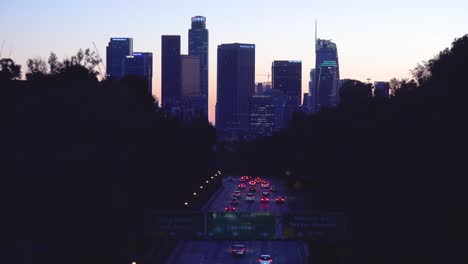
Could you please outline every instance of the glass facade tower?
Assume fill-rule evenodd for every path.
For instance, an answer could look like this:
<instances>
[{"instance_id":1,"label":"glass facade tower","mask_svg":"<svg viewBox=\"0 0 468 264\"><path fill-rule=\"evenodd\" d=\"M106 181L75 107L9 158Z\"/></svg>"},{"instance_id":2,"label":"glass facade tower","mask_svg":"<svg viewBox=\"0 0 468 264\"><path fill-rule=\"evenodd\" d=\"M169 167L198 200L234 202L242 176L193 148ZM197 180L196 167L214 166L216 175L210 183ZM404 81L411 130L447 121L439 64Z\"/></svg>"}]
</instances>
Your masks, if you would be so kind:
<instances>
[{"instance_id":1,"label":"glass facade tower","mask_svg":"<svg viewBox=\"0 0 468 264\"><path fill-rule=\"evenodd\" d=\"M208 70L209 72L208 61L209 35L208 31L206 28L206 18L202 16L194 16L191 20L191 28L188 33L188 42L189 55L194 55L199 57L200 61L200 65L199 69L200 73L200 93L201 105L204 117L207 121L208 117Z\"/></svg>"}]
</instances>

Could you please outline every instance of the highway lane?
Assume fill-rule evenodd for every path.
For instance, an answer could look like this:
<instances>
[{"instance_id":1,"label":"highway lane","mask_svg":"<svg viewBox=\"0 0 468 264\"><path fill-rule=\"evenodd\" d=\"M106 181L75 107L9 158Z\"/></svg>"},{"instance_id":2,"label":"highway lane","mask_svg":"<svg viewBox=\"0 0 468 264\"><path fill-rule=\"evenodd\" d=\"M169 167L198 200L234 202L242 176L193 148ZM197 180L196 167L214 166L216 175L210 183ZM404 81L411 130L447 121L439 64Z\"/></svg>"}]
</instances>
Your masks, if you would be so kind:
<instances>
[{"instance_id":1,"label":"highway lane","mask_svg":"<svg viewBox=\"0 0 468 264\"><path fill-rule=\"evenodd\" d=\"M176 251L174 251L166 264L209 264L213 263L222 264L258 263L258 257L262 254L268 254L272 256L273 260L272 264L299 264L306 263L305 252L305 243L297 241L180 241ZM231 246L235 244L242 244L247 247L246 256L231 256Z\"/></svg>"},{"instance_id":2,"label":"highway lane","mask_svg":"<svg viewBox=\"0 0 468 264\"><path fill-rule=\"evenodd\" d=\"M285 192L284 184L279 180L266 177L270 182L270 185L277 187L277 192L270 194L270 203L260 203L261 194L262 188L258 183L256 186L257 190L255 193L255 202L249 202L245 200L245 197L248 192L248 183L246 183L247 187L241 191L241 197L239 205L236 206L236 212L270 212L275 215L279 215L290 211L287 198L285 203L281 204L277 204L274 200L275 196L282 194L288 196ZM238 189L237 187L239 183L239 177L234 177L234 181L230 182L226 180L223 182L224 186L224 190L220 192L208 209L209 212L225 212L225 206L228 205L234 191Z\"/></svg>"}]
</instances>

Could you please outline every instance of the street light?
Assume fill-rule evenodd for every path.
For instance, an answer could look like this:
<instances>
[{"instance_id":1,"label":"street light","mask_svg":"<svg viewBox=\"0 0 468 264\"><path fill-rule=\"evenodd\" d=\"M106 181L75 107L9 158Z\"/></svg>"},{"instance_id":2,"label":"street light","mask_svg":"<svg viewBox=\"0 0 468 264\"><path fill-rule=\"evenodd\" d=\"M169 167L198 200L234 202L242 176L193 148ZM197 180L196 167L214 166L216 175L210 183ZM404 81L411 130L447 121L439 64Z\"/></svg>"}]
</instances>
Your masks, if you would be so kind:
<instances>
[{"instance_id":1,"label":"street light","mask_svg":"<svg viewBox=\"0 0 468 264\"><path fill-rule=\"evenodd\" d=\"M211 175L211 179L214 179L213 175L212 177Z\"/></svg>"},{"instance_id":2,"label":"street light","mask_svg":"<svg viewBox=\"0 0 468 264\"><path fill-rule=\"evenodd\" d=\"M200 189L203 189L203 186L200 186Z\"/></svg>"},{"instance_id":3,"label":"street light","mask_svg":"<svg viewBox=\"0 0 468 264\"><path fill-rule=\"evenodd\" d=\"M195 192L192 194L195 196L198 194Z\"/></svg>"},{"instance_id":4,"label":"street light","mask_svg":"<svg viewBox=\"0 0 468 264\"><path fill-rule=\"evenodd\" d=\"M185 205L188 206L188 202L185 202Z\"/></svg>"},{"instance_id":5,"label":"street light","mask_svg":"<svg viewBox=\"0 0 468 264\"><path fill-rule=\"evenodd\" d=\"M206 183L209 183L208 179L207 181L206 179Z\"/></svg>"}]
</instances>

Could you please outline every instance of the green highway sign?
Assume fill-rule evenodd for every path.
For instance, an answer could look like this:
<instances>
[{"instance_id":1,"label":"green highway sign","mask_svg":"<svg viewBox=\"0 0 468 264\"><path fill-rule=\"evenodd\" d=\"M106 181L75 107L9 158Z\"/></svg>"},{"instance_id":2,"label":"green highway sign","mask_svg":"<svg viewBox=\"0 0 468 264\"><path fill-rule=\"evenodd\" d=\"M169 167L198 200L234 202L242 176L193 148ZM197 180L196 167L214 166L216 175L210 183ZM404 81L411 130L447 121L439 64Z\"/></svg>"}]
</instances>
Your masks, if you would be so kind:
<instances>
[{"instance_id":1,"label":"green highway sign","mask_svg":"<svg viewBox=\"0 0 468 264\"><path fill-rule=\"evenodd\" d=\"M270 240L275 238L275 218L273 214L269 213L224 213L207 213L207 236L214 239L224 239L247 240Z\"/></svg>"},{"instance_id":2,"label":"green highway sign","mask_svg":"<svg viewBox=\"0 0 468 264\"><path fill-rule=\"evenodd\" d=\"M159 211L155 212L150 212L146 214L145 221L145 235L152 237L164 237L180 239L193 239L202 238L204 234L204 216L202 212L194 212L176 211L172 212Z\"/></svg>"},{"instance_id":3,"label":"green highway sign","mask_svg":"<svg viewBox=\"0 0 468 264\"><path fill-rule=\"evenodd\" d=\"M346 228L344 215L339 213L324 213L320 212L316 213L311 213L305 212L303 213L292 213L284 214L282 223L283 239L308 239L320 241L339 241L345 239L345 232Z\"/></svg>"}]
</instances>

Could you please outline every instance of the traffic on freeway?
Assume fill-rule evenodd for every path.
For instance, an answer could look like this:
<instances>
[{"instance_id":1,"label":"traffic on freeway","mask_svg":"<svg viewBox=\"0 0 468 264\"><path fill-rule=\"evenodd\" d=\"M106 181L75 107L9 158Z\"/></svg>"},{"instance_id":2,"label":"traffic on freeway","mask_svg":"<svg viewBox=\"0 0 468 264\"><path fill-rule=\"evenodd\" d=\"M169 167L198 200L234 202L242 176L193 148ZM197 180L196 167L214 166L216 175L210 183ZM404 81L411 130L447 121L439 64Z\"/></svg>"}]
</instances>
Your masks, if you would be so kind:
<instances>
[{"instance_id":1,"label":"traffic on freeway","mask_svg":"<svg viewBox=\"0 0 468 264\"><path fill-rule=\"evenodd\" d=\"M223 183L223 191L217 194L217 195L208 208L208 212L221 212L225 211L246 212L269 212L275 215L279 215L289 211L286 189L281 181L274 179L265 178L258 177L254 178L250 176L243 176L239 177L228 177ZM234 206L235 210L232 210L232 206Z\"/></svg>"},{"instance_id":2,"label":"traffic on freeway","mask_svg":"<svg viewBox=\"0 0 468 264\"><path fill-rule=\"evenodd\" d=\"M181 241L168 260L167 264L212 264L249 263L247 264L256 263L289 264L299 264L306 263L305 252L306 244L299 241ZM237 250L241 250L244 249L244 251L238 254Z\"/></svg>"},{"instance_id":3,"label":"traffic on freeway","mask_svg":"<svg viewBox=\"0 0 468 264\"><path fill-rule=\"evenodd\" d=\"M275 263L306 263L306 259L304 251L307 246L305 243L296 241L262 241L250 240L246 241L218 240L190 241L180 241L166 263L168 264L189 263ZM284 213L289 212L287 195L285 185L280 181L272 178L244 176L236 177L231 176L224 179L222 188L219 192L215 193L206 206L208 212L215 213L219 212L238 213L270 213L276 218ZM281 232L280 224L276 222L277 238Z\"/></svg>"}]
</instances>

